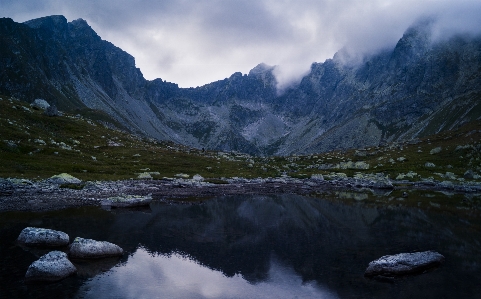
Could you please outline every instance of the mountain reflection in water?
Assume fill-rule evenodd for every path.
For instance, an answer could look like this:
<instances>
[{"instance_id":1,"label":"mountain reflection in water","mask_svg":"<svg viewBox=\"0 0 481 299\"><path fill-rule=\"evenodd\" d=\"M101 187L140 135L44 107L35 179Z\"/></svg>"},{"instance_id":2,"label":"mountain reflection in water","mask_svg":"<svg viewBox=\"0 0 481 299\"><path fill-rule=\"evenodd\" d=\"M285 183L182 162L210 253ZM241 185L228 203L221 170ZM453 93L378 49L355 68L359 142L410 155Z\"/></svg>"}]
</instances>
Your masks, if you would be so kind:
<instances>
[{"instance_id":1,"label":"mountain reflection in water","mask_svg":"<svg viewBox=\"0 0 481 299\"><path fill-rule=\"evenodd\" d=\"M1 243L0 281L9 297L29 297L130 298L153 297L176 298L400 298L476 298L481 292L477 277L481 277L480 232L480 219L460 215L409 208L376 207L361 203L348 204L294 195L270 196L233 196L216 198L194 205L154 203L146 210L113 210L109 212L94 207L42 213L4 213L0 215L0 238L7 241ZM22 280L28 265L36 259L35 253L12 246L21 229L32 225L62 230L73 238L77 236L112 242L121 246L127 254L116 263L82 264L82 274L50 285L26 285ZM363 274L369 262L384 255L425 250L435 250L446 256L446 262L441 267L428 273L401 279L392 284L366 279Z\"/></svg>"}]
</instances>

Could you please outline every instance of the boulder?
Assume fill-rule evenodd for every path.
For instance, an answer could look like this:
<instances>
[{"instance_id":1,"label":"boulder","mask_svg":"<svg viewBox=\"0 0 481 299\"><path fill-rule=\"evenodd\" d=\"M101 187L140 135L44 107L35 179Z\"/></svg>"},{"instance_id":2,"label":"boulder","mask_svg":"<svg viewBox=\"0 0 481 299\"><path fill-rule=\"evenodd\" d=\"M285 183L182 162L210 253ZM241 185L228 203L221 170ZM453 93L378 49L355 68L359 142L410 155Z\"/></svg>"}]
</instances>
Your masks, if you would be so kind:
<instances>
[{"instance_id":1,"label":"boulder","mask_svg":"<svg viewBox=\"0 0 481 299\"><path fill-rule=\"evenodd\" d=\"M13 194L15 190L14 186L11 181L10 181L6 179L0 178L0 195L11 195Z\"/></svg>"},{"instance_id":2,"label":"boulder","mask_svg":"<svg viewBox=\"0 0 481 299\"><path fill-rule=\"evenodd\" d=\"M102 201L101 204L103 206L118 207L116 208L130 207L145 206L150 204L152 200L152 198L151 194L145 196L131 195L123 195L114 197L110 197L105 200Z\"/></svg>"},{"instance_id":3,"label":"boulder","mask_svg":"<svg viewBox=\"0 0 481 299\"><path fill-rule=\"evenodd\" d=\"M474 172L472 170L468 170L464 173L463 177L466 179L467 179L471 180L474 179Z\"/></svg>"},{"instance_id":4,"label":"boulder","mask_svg":"<svg viewBox=\"0 0 481 299\"><path fill-rule=\"evenodd\" d=\"M431 155L437 154L441 152L442 150L442 148L440 147L435 147L437 148L433 148L430 152Z\"/></svg>"},{"instance_id":5,"label":"boulder","mask_svg":"<svg viewBox=\"0 0 481 299\"><path fill-rule=\"evenodd\" d=\"M68 260L66 253L59 251L53 251L40 257L40 259L31 264L28 269L26 273L25 278L30 281L57 281L65 278L77 272L77 270L73 264Z\"/></svg>"},{"instance_id":6,"label":"boulder","mask_svg":"<svg viewBox=\"0 0 481 299\"><path fill-rule=\"evenodd\" d=\"M311 176L311 180L318 181L324 181L324 178L322 174L312 174Z\"/></svg>"},{"instance_id":7,"label":"boulder","mask_svg":"<svg viewBox=\"0 0 481 299\"><path fill-rule=\"evenodd\" d=\"M52 177L48 179L48 182L55 184L80 184L81 182L81 180L77 178L76 178L71 175L67 173L60 173L62 174L52 176Z\"/></svg>"},{"instance_id":8,"label":"boulder","mask_svg":"<svg viewBox=\"0 0 481 299\"><path fill-rule=\"evenodd\" d=\"M203 182L204 180L204 179L201 175L197 174L193 176L192 180L196 182Z\"/></svg>"},{"instance_id":9,"label":"boulder","mask_svg":"<svg viewBox=\"0 0 481 299\"><path fill-rule=\"evenodd\" d=\"M77 237L70 246L69 256L72 258L83 259L92 259L110 257L121 256L123 253L123 249L116 245L112 243L104 241L99 241Z\"/></svg>"},{"instance_id":10,"label":"boulder","mask_svg":"<svg viewBox=\"0 0 481 299\"><path fill-rule=\"evenodd\" d=\"M365 276L370 277L380 276L387 277L392 277L419 273L425 270L438 266L444 262L444 256L434 251L424 251L426 252L404 253L384 256L374 261L370 262L365 272Z\"/></svg>"},{"instance_id":11,"label":"boulder","mask_svg":"<svg viewBox=\"0 0 481 299\"><path fill-rule=\"evenodd\" d=\"M33 103L30 104L31 107L38 110L46 110L49 106L50 108L50 104L46 101L42 99L35 99Z\"/></svg>"},{"instance_id":12,"label":"boulder","mask_svg":"<svg viewBox=\"0 0 481 299\"><path fill-rule=\"evenodd\" d=\"M149 172L142 172L144 173L140 173L137 178L140 179L153 179L153 178Z\"/></svg>"},{"instance_id":13,"label":"boulder","mask_svg":"<svg viewBox=\"0 0 481 299\"><path fill-rule=\"evenodd\" d=\"M51 117L60 116L60 114L56 106L55 105L51 105L45 109L44 114L45 115Z\"/></svg>"},{"instance_id":14,"label":"boulder","mask_svg":"<svg viewBox=\"0 0 481 299\"><path fill-rule=\"evenodd\" d=\"M66 233L59 231L49 229L30 227L26 227L28 228L23 229L17 239L18 243L28 246L41 246L52 247L67 246L69 242L69 237Z\"/></svg>"}]
</instances>

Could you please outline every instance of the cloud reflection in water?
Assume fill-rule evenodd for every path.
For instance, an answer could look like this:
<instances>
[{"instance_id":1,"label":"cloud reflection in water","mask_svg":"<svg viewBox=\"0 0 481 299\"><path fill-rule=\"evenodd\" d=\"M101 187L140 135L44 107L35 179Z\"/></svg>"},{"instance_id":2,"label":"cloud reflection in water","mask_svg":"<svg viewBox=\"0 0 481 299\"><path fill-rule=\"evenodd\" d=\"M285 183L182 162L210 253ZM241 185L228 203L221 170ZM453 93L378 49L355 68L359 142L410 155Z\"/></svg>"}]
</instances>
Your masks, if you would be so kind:
<instances>
[{"instance_id":1,"label":"cloud reflection in water","mask_svg":"<svg viewBox=\"0 0 481 299\"><path fill-rule=\"evenodd\" d=\"M186 257L175 253L169 256L165 255L153 255L142 248L138 248L136 252L131 256L125 266L115 268L87 282L79 291L78 297L85 298L338 298L336 294L320 286L314 282L310 283L303 283L302 279L293 270L282 266L276 259L271 259L269 274L267 280L256 284L251 284L238 274L231 277L225 276L222 272L209 269Z\"/></svg>"}]
</instances>

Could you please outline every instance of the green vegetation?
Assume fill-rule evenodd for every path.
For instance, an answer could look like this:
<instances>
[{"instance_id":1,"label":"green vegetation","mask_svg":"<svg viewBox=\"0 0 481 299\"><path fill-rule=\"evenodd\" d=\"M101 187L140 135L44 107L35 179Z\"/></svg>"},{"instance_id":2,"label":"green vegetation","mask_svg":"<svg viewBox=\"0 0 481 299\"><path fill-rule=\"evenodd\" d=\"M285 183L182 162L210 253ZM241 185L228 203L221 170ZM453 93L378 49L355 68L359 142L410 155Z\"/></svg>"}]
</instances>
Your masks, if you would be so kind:
<instances>
[{"instance_id":1,"label":"green vegetation","mask_svg":"<svg viewBox=\"0 0 481 299\"><path fill-rule=\"evenodd\" d=\"M194 149L167 142L160 142L131 135L121 131L108 129L101 124L106 117L93 111L88 111L88 118L67 114L57 117L47 117L40 111L31 109L25 102L0 96L0 177L10 177L44 179L60 173L68 173L82 180L111 180L137 178L141 174L149 174L155 179L166 177L174 177L178 174L187 174L190 178L197 173L213 183L226 183L224 178L235 177L276 177L284 174L298 178L307 178L314 174L322 174L327 179L335 178L340 173L351 177L374 173L382 173L392 179L413 181L424 180L451 181L458 184L466 180L480 182L481 160L481 121L473 121L454 131L447 131L415 142L397 143L382 147L373 147L364 149L332 152L313 155L282 157L254 157L234 152L226 153ZM464 179L467 169L473 171ZM64 186L68 188L79 188L79 186Z\"/></svg>"}]
</instances>

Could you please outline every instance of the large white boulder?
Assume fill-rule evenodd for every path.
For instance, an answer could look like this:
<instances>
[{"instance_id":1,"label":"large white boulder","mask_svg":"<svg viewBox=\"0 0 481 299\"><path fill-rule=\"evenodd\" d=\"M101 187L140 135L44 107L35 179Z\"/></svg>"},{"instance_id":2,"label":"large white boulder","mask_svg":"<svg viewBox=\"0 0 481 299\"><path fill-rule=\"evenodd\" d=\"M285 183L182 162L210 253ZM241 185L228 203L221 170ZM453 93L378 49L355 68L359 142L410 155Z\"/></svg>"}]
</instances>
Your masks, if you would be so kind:
<instances>
[{"instance_id":1,"label":"large white boulder","mask_svg":"<svg viewBox=\"0 0 481 299\"><path fill-rule=\"evenodd\" d=\"M123 249L116 245L112 243L104 241L99 241L77 237L70 246L69 256L72 258L83 259L92 259L110 257L121 256L123 253Z\"/></svg>"},{"instance_id":2,"label":"large white boulder","mask_svg":"<svg viewBox=\"0 0 481 299\"><path fill-rule=\"evenodd\" d=\"M418 273L430 268L435 267L444 262L444 256L434 251L423 251L425 252L406 253L402 253L394 255L387 255L369 263L368 267L365 272L365 276L371 277L376 276L385 276L390 277Z\"/></svg>"},{"instance_id":3,"label":"large white boulder","mask_svg":"<svg viewBox=\"0 0 481 299\"><path fill-rule=\"evenodd\" d=\"M68 245L69 241L69 235L63 232L50 229L39 228L33 227L28 227L22 230L17 240L20 243L27 246L42 246L53 247L64 246Z\"/></svg>"},{"instance_id":4,"label":"large white boulder","mask_svg":"<svg viewBox=\"0 0 481 299\"><path fill-rule=\"evenodd\" d=\"M66 253L59 251L53 251L49 253L40 257L40 259L31 264L28 269L26 273L25 278L30 281L57 281L65 278L77 272L77 270L73 264L68 260Z\"/></svg>"}]
</instances>

